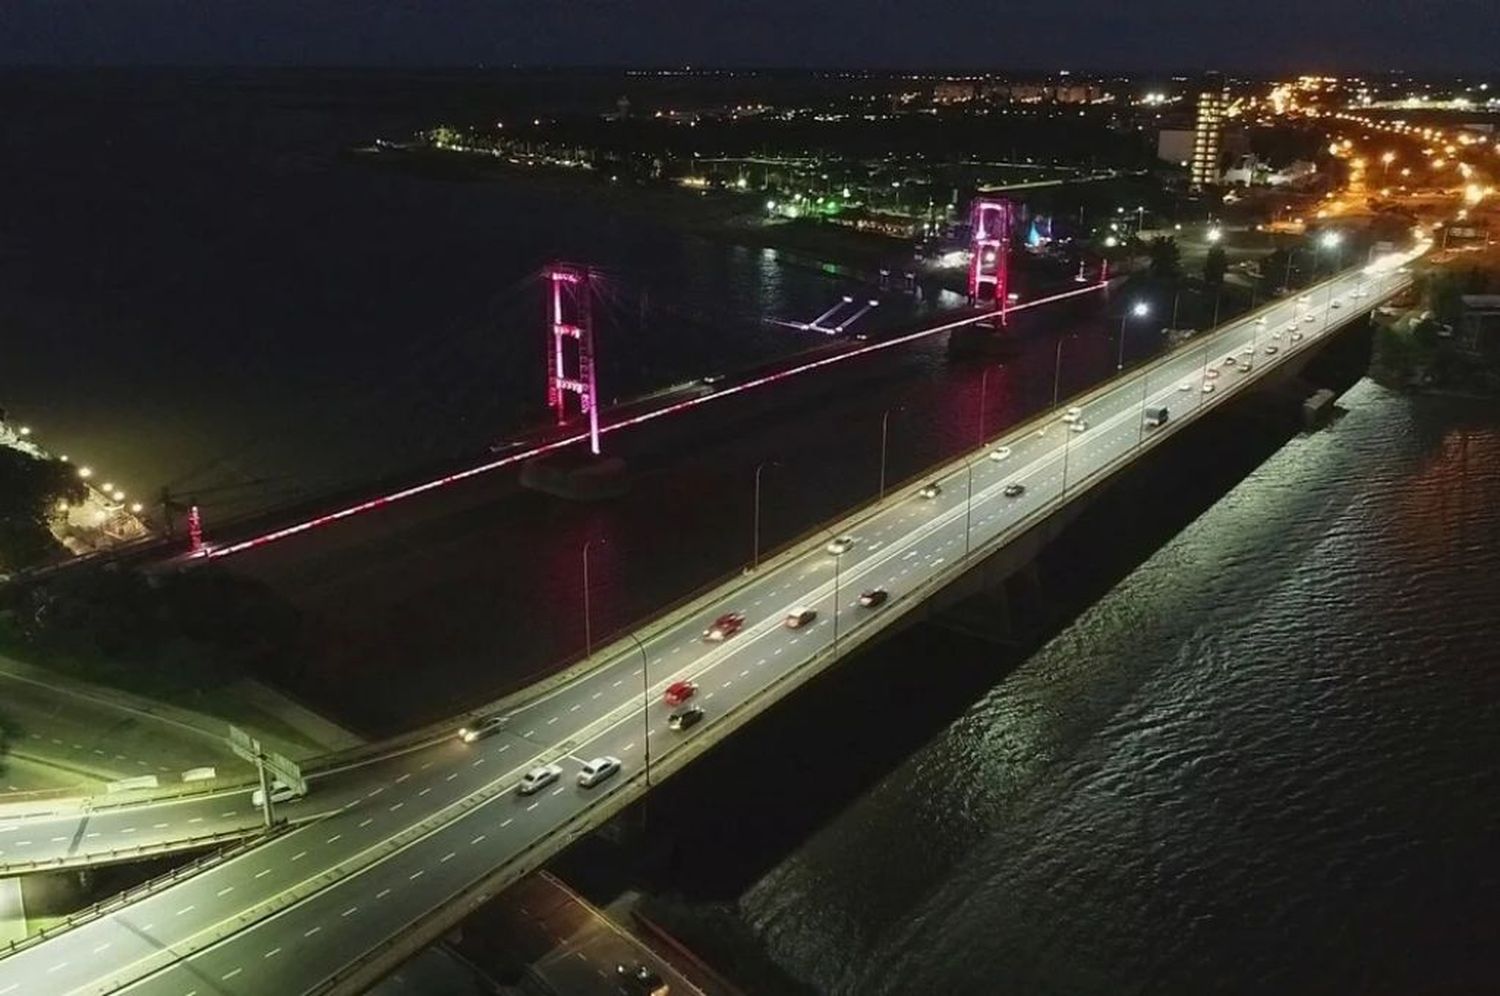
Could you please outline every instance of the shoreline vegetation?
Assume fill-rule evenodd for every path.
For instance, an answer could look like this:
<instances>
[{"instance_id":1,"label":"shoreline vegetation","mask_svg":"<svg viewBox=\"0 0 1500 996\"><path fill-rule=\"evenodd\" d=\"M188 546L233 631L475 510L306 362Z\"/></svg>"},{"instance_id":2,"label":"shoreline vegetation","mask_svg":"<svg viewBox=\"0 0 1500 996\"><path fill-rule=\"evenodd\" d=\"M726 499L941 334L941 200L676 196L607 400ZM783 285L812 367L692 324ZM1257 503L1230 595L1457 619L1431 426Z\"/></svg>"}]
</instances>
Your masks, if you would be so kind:
<instances>
[{"instance_id":1,"label":"shoreline vegetation","mask_svg":"<svg viewBox=\"0 0 1500 996\"><path fill-rule=\"evenodd\" d=\"M610 182L594 172L543 166L522 168L483 154L443 150L421 146L381 147L359 148L350 152L379 165L432 179L460 182L515 182L550 194L587 197L626 217L641 218L710 240L777 251L781 262L854 279L872 279L882 265L908 265L914 248L911 241L806 219L765 222L757 198L739 193Z\"/></svg>"}]
</instances>

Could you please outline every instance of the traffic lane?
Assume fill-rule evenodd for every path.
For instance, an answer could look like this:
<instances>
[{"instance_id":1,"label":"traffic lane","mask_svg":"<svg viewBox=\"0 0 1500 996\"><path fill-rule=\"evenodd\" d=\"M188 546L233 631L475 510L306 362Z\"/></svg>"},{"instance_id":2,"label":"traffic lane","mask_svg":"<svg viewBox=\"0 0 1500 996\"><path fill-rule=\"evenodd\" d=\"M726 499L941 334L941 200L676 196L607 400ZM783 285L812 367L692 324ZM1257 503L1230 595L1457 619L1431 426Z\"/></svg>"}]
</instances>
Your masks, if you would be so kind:
<instances>
[{"instance_id":1,"label":"traffic lane","mask_svg":"<svg viewBox=\"0 0 1500 996\"><path fill-rule=\"evenodd\" d=\"M363 806L353 806L317 823L294 831L223 864L208 869L167 890L134 903L129 908L81 925L42 946L31 948L0 961L0 995L8 985L45 974L62 990L90 982L89 954L96 958L107 950L114 965L138 961L164 948L203 943L202 918L182 919L200 909L222 912L216 923L284 897L283 893L294 884L325 874L349 861L349 847L374 848L472 792L477 775L459 783L459 772L436 768L433 775L449 788L423 803L434 787L413 788L410 799L381 800L388 786L376 786L365 793ZM501 758L512 745L490 743L489 754L467 760L464 770L475 773L486 760L494 759L492 783L508 783L515 775L500 769ZM414 776L406 771L391 780L397 788Z\"/></svg>"}]
</instances>

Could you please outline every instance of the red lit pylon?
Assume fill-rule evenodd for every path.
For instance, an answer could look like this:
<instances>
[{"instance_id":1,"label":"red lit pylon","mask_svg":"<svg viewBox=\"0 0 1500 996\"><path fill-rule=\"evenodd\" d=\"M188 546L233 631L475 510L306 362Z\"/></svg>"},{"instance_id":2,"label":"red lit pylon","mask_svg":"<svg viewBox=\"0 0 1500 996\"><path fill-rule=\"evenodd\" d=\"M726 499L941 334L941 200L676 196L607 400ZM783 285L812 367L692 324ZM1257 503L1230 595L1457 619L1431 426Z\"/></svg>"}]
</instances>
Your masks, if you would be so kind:
<instances>
[{"instance_id":1,"label":"red lit pylon","mask_svg":"<svg viewBox=\"0 0 1500 996\"><path fill-rule=\"evenodd\" d=\"M1001 312L1002 324L1008 299L1008 265L1011 217L1011 204L1007 201L990 198L976 198L971 205L971 261L969 273L969 297L972 305L988 305Z\"/></svg>"},{"instance_id":2,"label":"red lit pylon","mask_svg":"<svg viewBox=\"0 0 1500 996\"><path fill-rule=\"evenodd\" d=\"M194 554L199 553L203 546L203 533L201 515L198 505L193 505L189 507L187 519L189 546L190 552Z\"/></svg>"},{"instance_id":3,"label":"red lit pylon","mask_svg":"<svg viewBox=\"0 0 1500 996\"><path fill-rule=\"evenodd\" d=\"M559 425L568 419L567 395L571 393L579 398L579 412L589 417L590 451L598 456L600 451L596 372L591 311L590 271L586 268L568 264L553 264L545 270L551 286L550 315L550 341L548 353L548 404L555 412ZM571 351L565 346L570 340L576 345Z\"/></svg>"}]
</instances>

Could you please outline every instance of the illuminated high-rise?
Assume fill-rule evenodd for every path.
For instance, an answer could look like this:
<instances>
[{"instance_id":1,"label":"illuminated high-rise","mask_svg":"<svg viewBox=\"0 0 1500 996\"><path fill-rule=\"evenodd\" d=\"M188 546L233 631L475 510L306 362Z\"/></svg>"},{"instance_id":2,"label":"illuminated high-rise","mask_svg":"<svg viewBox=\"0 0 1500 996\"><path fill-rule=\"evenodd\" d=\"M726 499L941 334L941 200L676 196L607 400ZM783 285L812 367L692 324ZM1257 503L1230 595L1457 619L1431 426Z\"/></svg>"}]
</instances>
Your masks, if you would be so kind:
<instances>
[{"instance_id":1,"label":"illuminated high-rise","mask_svg":"<svg viewBox=\"0 0 1500 996\"><path fill-rule=\"evenodd\" d=\"M1190 163L1190 188L1199 190L1218 184L1223 140L1224 120L1229 100L1226 81L1219 73L1209 73L1205 77L1197 95L1193 153Z\"/></svg>"}]
</instances>

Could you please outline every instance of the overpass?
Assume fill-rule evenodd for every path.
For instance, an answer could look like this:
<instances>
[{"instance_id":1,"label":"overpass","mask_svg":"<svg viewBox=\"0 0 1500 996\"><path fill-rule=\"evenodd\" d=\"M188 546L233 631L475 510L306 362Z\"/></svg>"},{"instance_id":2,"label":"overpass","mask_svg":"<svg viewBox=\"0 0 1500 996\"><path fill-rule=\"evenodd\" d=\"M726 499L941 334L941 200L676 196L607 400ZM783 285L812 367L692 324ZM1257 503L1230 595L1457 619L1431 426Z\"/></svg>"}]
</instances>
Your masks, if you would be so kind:
<instances>
[{"instance_id":1,"label":"overpass","mask_svg":"<svg viewBox=\"0 0 1500 996\"><path fill-rule=\"evenodd\" d=\"M971 569L1131 465L1133 461L1408 285L1403 267L1427 247L1352 270L1198 338L1073 400L1082 429L1049 412L828 527L828 536L851 534L854 544L839 557L825 551L826 537L814 537L602 650L566 678L505 710L501 732L469 746L450 736L419 738L321 775L306 799L287 808L298 825L105 904L0 956L0 996L30 992L168 994L358 991L463 918L476 905L624 807L815 674L897 623ZM97 847L150 830L163 838L251 822L249 792L243 788L203 796L131 805L84 823L43 816L0 823L0 852L28 839L36 857ZM696 681L706 720L687 732L668 730L661 692L680 678ZM591 790L574 781L584 760L609 753L624 761L623 773ZM559 764L563 779L530 797L514 792L520 775L539 762ZM744 612L744 629L721 643L705 643L701 634L719 614ZM817 611L816 619L796 630L781 622L798 605ZM858 604L861 590L886 588L890 600L875 609ZM1167 423L1148 428L1142 414L1151 406L1171 409Z\"/></svg>"}]
</instances>

